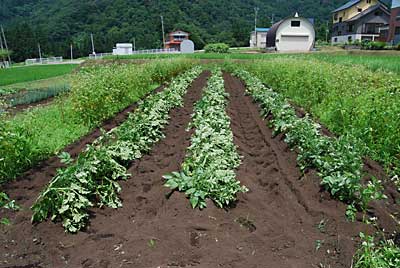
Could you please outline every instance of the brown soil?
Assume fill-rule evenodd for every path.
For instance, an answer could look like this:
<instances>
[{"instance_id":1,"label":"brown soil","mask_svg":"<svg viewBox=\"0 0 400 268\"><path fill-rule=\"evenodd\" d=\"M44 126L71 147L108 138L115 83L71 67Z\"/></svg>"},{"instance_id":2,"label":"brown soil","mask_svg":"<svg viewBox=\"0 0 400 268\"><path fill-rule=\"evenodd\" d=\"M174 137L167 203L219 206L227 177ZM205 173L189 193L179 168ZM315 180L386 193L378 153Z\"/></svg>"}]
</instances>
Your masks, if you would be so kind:
<instances>
[{"instance_id":1,"label":"brown soil","mask_svg":"<svg viewBox=\"0 0 400 268\"><path fill-rule=\"evenodd\" d=\"M11 215L12 225L1 229L0 238L0 267L94 267L98 268L111 267L268 267L274 268L283 267L350 267L360 231L371 232L375 229L360 222L347 223L344 216L346 205L333 199L319 187L319 178L312 172L301 175L296 165L296 154L290 151L280 136L272 138L272 132L260 118L258 109L249 96L244 97L244 86L239 80L225 73L226 88L230 95L230 103L227 111L231 118L235 142L243 159L242 164L237 171L237 178L251 190L247 193L239 195L237 205L225 210L217 208L210 202L205 210L192 209L184 194L175 191L168 199L169 190L163 186L163 175L180 169L192 133L185 130L190 120L194 102L199 99L209 73L204 73L193 84L185 98L185 107L172 110L170 124L165 128L166 138L157 144L149 154L134 162L129 171L132 175L132 179L121 183L123 189L121 195L124 207L120 209L93 209L91 223L87 230L76 235L65 234L61 225L50 222L33 225L29 222L31 213L28 209L46 182L54 175L55 167L48 169L51 162L28 173L25 177L7 187L12 198L16 198L26 209ZM383 215L379 225L392 232L396 224L386 217L389 211L382 201L371 207L372 214L378 211ZM81 148L76 144L69 147L70 152ZM371 164L368 169L379 171ZM393 205L393 199L388 199L389 205ZM316 244L321 244L320 249L316 250Z\"/></svg>"},{"instance_id":2,"label":"brown soil","mask_svg":"<svg viewBox=\"0 0 400 268\"><path fill-rule=\"evenodd\" d=\"M28 109L29 109L40 106L45 106L50 104L54 101L54 97L51 97L49 98L35 102L34 103L17 105L6 110L12 116L14 116L19 113Z\"/></svg>"}]
</instances>

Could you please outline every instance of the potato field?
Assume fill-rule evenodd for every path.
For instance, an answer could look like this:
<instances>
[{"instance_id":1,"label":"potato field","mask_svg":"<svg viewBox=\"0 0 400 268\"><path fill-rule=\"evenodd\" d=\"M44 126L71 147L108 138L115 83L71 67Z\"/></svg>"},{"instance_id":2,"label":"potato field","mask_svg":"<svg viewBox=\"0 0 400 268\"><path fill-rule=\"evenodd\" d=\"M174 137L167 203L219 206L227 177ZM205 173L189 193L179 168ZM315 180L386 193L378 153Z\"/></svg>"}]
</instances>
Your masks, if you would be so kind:
<instances>
[{"instance_id":1,"label":"potato field","mask_svg":"<svg viewBox=\"0 0 400 268\"><path fill-rule=\"evenodd\" d=\"M316 58L277 56L260 59L198 59L182 58L111 60L78 66L61 89L51 86L39 90L42 97L38 100L36 91L28 90L33 97L23 103L39 103L13 111L10 107L18 91L4 92L0 97L0 267L83 267L87 268L142 267L195 267L390 268L400 268L400 79L397 73L384 70L373 70L361 65L340 64L340 59L327 61Z\"/></svg>"}]
</instances>

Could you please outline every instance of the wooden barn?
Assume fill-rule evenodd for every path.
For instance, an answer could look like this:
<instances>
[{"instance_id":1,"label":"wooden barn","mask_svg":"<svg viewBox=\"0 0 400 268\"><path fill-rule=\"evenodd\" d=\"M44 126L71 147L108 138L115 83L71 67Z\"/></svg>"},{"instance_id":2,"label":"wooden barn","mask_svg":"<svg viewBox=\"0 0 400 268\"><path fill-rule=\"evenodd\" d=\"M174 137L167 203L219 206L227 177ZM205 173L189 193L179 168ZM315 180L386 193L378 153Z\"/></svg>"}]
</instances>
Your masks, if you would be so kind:
<instances>
[{"instance_id":1,"label":"wooden barn","mask_svg":"<svg viewBox=\"0 0 400 268\"><path fill-rule=\"evenodd\" d=\"M289 17L280 21L272 26L268 32L267 37L267 49L274 49L279 52L292 51L309 51L313 49L315 41L315 31L314 26L310 20L306 18L299 17L297 13L294 17Z\"/></svg>"}]
</instances>

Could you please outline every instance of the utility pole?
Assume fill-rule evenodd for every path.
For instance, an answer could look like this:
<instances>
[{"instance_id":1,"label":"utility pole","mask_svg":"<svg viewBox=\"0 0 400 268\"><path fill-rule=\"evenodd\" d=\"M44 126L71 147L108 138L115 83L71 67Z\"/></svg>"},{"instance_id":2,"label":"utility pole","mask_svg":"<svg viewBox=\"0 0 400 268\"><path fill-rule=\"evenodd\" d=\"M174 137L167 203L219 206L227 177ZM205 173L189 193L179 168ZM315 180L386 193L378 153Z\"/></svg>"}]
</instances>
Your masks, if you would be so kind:
<instances>
[{"instance_id":1,"label":"utility pole","mask_svg":"<svg viewBox=\"0 0 400 268\"><path fill-rule=\"evenodd\" d=\"M42 57L40 43L38 43L38 49L40 61L41 64L42 62Z\"/></svg>"},{"instance_id":2,"label":"utility pole","mask_svg":"<svg viewBox=\"0 0 400 268\"><path fill-rule=\"evenodd\" d=\"M133 48L135 52L136 50L136 41L134 37L133 39Z\"/></svg>"},{"instance_id":3,"label":"utility pole","mask_svg":"<svg viewBox=\"0 0 400 268\"><path fill-rule=\"evenodd\" d=\"M1 55L0 62L0 67L2 66L4 61L5 61L4 56L2 53L4 51L2 37L0 34L0 50L1 48L0 52L2 56Z\"/></svg>"},{"instance_id":4,"label":"utility pole","mask_svg":"<svg viewBox=\"0 0 400 268\"><path fill-rule=\"evenodd\" d=\"M93 36L92 32L91 34L91 38L92 50L92 54L95 55L96 55L95 50Z\"/></svg>"},{"instance_id":5,"label":"utility pole","mask_svg":"<svg viewBox=\"0 0 400 268\"><path fill-rule=\"evenodd\" d=\"M3 37L4 41L4 45L7 52L8 52L7 56L8 56L9 65L11 66L11 61L10 54L8 48L7 42L4 31L2 24L1 26L1 30Z\"/></svg>"},{"instance_id":6,"label":"utility pole","mask_svg":"<svg viewBox=\"0 0 400 268\"><path fill-rule=\"evenodd\" d=\"M272 14L272 18L271 22L272 26L274 24L274 20L275 14Z\"/></svg>"},{"instance_id":7,"label":"utility pole","mask_svg":"<svg viewBox=\"0 0 400 268\"><path fill-rule=\"evenodd\" d=\"M256 48L258 47L258 43L257 28L257 17L259 9L260 8L256 7L254 8L255 14L255 21L254 25L255 39L255 46Z\"/></svg>"},{"instance_id":8,"label":"utility pole","mask_svg":"<svg viewBox=\"0 0 400 268\"><path fill-rule=\"evenodd\" d=\"M163 45L163 49L165 49L165 39L164 24L164 19L162 15L160 16L161 20L162 32Z\"/></svg>"},{"instance_id":9,"label":"utility pole","mask_svg":"<svg viewBox=\"0 0 400 268\"><path fill-rule=\"evenodd\" d=\"M70 51L71 63L73 60L73 46L71 42L70 47Z\"/></svg>"},{"instance_id":10,"label":"utility pole","mask_svg":"<svg viewBox=\"0 0 400 268\"><path fill-rule=\"evenodd\" d=\"M326 24L326 43L328 43L328 39L329 29L329 21L327 21Z\"/></svg>"}]
</instances>

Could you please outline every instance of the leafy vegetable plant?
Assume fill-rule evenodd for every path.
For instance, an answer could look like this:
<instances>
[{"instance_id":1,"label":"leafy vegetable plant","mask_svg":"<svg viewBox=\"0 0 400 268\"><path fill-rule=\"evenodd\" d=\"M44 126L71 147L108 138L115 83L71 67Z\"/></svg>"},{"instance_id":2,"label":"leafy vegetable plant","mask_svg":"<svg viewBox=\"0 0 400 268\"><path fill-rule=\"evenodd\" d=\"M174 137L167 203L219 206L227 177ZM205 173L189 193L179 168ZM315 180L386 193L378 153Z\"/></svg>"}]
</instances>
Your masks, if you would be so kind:
<instances>
[{"instance_id":1,"label":"leafy vegetable plant","mask_svg":"<svg viewBox=\"0 0 400 268\"><path fill-rule=\"evenodd\" d=\"M33 212L32 222L40 222L50 216L52 220L61 219L66 231L74 233L85 227L89 218L88 209L93 206L117 208L123 206L117 194L122 190L117 180L125 180L130 176L127 172L127 167L130 161L137 159L150 150L152 145L159 141L164 136L162 131L168 122L170 109L183 105L183 97L190 83L201 73L201 67L196 67L175 79L166 89L149 97L144 101L140 102L136 111L130 114L128 118L123 124L107 133L105 133L92 144L87 146L86 150L80 154L75 161L65 152L60 157L67 167L58 170L57 174L46 188L40 195L32 208Z\"/></svg>"},{"instance_id":2,"label":"leafy vegetable plant","mask_svg":"<svg viewBox=\"0 0 400 268\"><path fill-rule=\"evenodd\" d=\"M212 76L209 80L208 85L204 92L202 99L196 103L192 121L190 127L195 129L195 132L191 138L191 143L185 160L182 166L182 171L163 176L167 180L165 185L173 190L177 190L185 192L188 197L193 208L197 207L202 208L206 207L206 199L210 198L220 207L226 206L236 200L236 194L240 192L247 192L246 187L240 185L240 181L236 180L235 170L240 164L240 157L236 150L236 147L233 141L233 134L230 128L230 118L225 112L228 94L224 91L224 81L222 78L220 70L215 70Z\"/></svg>"},{"instance_id":3,"label":"leafy vegetable plant","mask_svg":"<svg viewBox=\"0 0 400 268\"><path fill-rule=\"evenodd\" d=\"M303 118L297 117L294 108L289 105L285 98L271 89L264 86L261 81L254 77L249 72L239 69L234 73L243 80L247 85L247 93L253 96L256 101L259 102L264 116L273 115L271 122L274 127L274 133L285 133L285 142L298 153L298 163L302 171L308 168L315 168L321 177L321 183L332 195L340 200L348 203L349 207L346 214L350 219L354 220L355 216L356 207L366 210L369 201L386 198L382 192L382 188L379 181L374 178L365 185L361 182L363 162L362 157L365 153L364 148L358 140L351 135L347 135L337 138L332 138L322 135L320 130L321 126L313 121L308 115Z\"/></svg>"}]
</instances>

